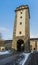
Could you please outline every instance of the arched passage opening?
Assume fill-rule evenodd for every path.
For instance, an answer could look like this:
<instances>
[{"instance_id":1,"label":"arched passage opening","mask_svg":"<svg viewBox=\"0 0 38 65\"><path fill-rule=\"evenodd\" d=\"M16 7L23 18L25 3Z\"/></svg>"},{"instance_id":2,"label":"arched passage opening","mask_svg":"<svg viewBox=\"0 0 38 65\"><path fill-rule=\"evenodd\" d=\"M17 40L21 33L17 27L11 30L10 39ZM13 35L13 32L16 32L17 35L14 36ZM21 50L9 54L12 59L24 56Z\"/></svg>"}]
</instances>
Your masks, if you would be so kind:
<instances>
[{"instance_id":1,"label":"arched passage opening","mask_svg":"<svg viewBox=\"0 0 38 65\"><path fill-rule=\"evenodd\" d=\"M17 51L24 51L24 41L20 39L17 41Z\"/></svg>"}]
</instances>

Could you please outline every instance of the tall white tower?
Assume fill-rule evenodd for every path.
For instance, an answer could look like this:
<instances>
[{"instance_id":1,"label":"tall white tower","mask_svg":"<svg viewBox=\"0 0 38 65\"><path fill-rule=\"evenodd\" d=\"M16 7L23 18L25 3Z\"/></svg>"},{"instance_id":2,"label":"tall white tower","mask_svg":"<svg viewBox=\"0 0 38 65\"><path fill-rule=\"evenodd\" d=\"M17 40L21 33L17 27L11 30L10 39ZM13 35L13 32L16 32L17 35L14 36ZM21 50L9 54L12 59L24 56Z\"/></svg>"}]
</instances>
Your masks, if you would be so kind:
<instances>
[{"instance_id":1,"label":"tall white tower","mask_svg":"<svg viewBox=\"0 0 38 65\"><path fill-rule=\"evenodd\" d=\"M28 5L24 5L17 7L15 11L16 13L14 26L13 38L12 47L13 48L18 51L29 51L30 49L30 16L29 9Z\"/></svg>"}]
</instances>

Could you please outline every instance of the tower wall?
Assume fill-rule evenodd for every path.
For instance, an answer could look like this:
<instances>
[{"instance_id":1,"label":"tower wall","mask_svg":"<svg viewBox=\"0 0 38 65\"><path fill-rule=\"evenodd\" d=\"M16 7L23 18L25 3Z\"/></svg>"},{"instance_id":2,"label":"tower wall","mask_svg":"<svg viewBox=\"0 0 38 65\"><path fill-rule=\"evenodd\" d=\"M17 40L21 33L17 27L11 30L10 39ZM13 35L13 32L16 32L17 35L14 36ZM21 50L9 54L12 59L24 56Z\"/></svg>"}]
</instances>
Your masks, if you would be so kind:
<instances>
[{"instance_id":1,"label":"tower wall","mask_svg":"<svg viewBox=\"0 0 38 65\"><path fill-rule=\"evenodd\" d=\"M19 6L18 8L17 7L15 11L16 12L16 15L15 15L14 32L13 32L13 43L12 43L12 48L14 48L15 50L18 50L17 45L19 45L19 47L21 51L21 48L20 47L22 47L20 45L23 44L23 47L24 47L24 51L29 51L30 50L30 21L29 20L30 20L29 7L25 5L25 6ZM24 41L24 43L22 43L22 39ZM19 41L18 40L19 40ZM18 41L18 42L17 42Z\"/></svg>"}]
</instances>

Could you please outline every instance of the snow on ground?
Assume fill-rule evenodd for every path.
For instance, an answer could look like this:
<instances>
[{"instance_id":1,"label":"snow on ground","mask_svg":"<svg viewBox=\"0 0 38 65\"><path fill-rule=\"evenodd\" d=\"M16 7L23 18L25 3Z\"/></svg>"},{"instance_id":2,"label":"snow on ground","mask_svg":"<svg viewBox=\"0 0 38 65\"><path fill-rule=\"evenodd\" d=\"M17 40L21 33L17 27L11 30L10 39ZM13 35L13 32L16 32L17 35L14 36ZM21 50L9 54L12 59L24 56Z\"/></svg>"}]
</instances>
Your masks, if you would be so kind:
<instances>
[{"instance_id":1,"label":"snow on ground","mask_svg":"<svg viewBox=\"0 0 38 65\"><path fill-rule=\"evenodd\" d=\"M10 50L6 51L0 51L0 55L7 54L11 53L10 52Z\"/></svg>"},{"instance_id":2,"label":"snow on ground","mask_svg":"<svg viewBox=\"0 0 38 65\"><path fill-rule=\"evenodd\" d=\"M27 60L30 54L31 53L24 53L22 54L26 57L20 62L21 65L25 65L24 64Z\"/></svg>"}]
</instances>

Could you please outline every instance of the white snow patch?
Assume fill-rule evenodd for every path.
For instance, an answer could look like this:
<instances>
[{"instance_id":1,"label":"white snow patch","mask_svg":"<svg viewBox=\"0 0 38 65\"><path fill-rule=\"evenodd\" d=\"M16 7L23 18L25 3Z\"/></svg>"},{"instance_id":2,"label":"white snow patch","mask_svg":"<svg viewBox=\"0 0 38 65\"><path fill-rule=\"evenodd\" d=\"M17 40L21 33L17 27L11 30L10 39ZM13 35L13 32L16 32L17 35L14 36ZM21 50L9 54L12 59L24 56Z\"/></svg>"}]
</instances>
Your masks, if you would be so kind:
<instances>
[{"instance_id":1,"label":"white snow patch","mask_svg":"<svg viewBox=\"0 0 38 65\"><path fill-rule=\"evenodd\" d=\"M0 55L7 54L11 53L9 52L11 51L0 51Z\"/></svg>"},{"instance_id":2,"label":"white snow patch","mask_svg":"<svg viewBox=\"0 0 38 65\"><path fill-rule=\"evenodd\" d=\"M27 60L30 54L31 53L24 53L22 54L26 57L20 62L21 65L25 65L24 64Z\"/></svg>"}]
</instances>

